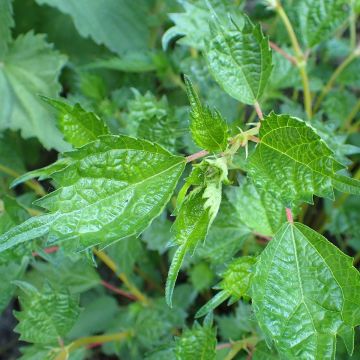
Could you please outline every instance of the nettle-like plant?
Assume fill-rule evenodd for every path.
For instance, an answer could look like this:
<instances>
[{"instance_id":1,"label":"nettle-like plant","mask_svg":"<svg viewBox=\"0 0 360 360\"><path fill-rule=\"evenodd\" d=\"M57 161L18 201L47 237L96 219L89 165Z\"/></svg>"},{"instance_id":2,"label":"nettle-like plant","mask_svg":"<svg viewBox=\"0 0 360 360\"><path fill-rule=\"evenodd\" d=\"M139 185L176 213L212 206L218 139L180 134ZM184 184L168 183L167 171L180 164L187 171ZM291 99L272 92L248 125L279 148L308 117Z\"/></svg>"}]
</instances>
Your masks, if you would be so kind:
<instances>
[{"instance_id":1,"label":"nettle-like plant","mask_svg":"<svg viewBox=\"0 0 360 360\"><path fill-rule=\"evenodd\" d=\"M360 195L356 156L356 138L359 103L355 96L359 82L359 47L356 43L356 19L359 6L357 1L333 0L268 0L255 4L216 0L181 1L185 12L170 14L175 26L166 25L164 2L139 2L110 0L105 2L36 0L73 17L74 43L90 35L99 60L82 59L76 62L76 49L68 50L70 75L61 80L66 98L54 98L60 87L57 78L66 58L50 48L42 36L30 32L12 40L10 30L14 25L11 0L0 2L0 123L2 128L20 129L23 137L37 137L46 148L65 149L54 163L19 176L25 166L17 166L16 134L7 132L1 140L0 171L12 177L13 194L3 185L2 214L0 218L0 305L3 310L16 293L20 303L15 314L20 339L33 345L22 348L22 359L85 359L101 345L104 353L126 359L318 359L349 359L354 352L354 337L360 321L360 275L349 255L359 250L359 199L348 194ZM105 264L124 283L121 289L103 278L114 280L101 264ZM147 86L168 98L141 92ZM184 329L186 319L206 318ZM57 127L46 120L53 111L57 118ZM120 296L119 304L106 291L111 291ZM40 197L30 205L34 198L22 183ZM156 39L165 29L160 50ZM115 91L112 76L122 85ZM14 11L26 18L18 4ZM151 13L153 21L141 23ZM89 13L78 13L81 7Z\"/></svg>"}]
</instances>

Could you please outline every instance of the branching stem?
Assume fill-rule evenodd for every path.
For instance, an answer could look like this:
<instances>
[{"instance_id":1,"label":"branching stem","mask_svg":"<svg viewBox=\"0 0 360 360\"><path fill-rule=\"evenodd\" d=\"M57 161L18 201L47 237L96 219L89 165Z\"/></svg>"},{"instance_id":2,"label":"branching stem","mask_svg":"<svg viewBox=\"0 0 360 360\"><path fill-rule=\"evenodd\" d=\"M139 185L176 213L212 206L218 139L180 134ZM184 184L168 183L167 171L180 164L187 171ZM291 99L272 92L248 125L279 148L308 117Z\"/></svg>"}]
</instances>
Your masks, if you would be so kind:
<instances>
[{"instance_id":1,"label":"branching stem","mask_svg":"<svg viewBox=\"0 0 360 360\"><path fill-rule=\"evenodd\" d=\"M110 269L115 273L117 277L121 280L131 293L136 299L145 305L149 305L150 302L146 295L145 295L137 288L135 284L132 283L124 272L120 272L115 262L104 252L100 250L98 250L94 248L93 251L96 256Z\"/></svg>"},{"instance_id":2,"label":"branching stem","mask_svg":"<svg viewBox=\"0 0 360 360\"><path fill-rule=\"evenodd\" d=\"M290 21L280 2L278 0L275 8L278 14L282 20L289 36L294 52L296 56L296 64L299 70L303 85L304 99L304 104L305 110L309 119L311 119L312 115L312 102L309 81L307 73L306 66L307 59L300 47L299 43L294 30Z\"/></svg>"},{"instance_id":3,"label":"branching stem","mask_svg":"<svg viewBox=\"0 0 360 360\"><path fill-rule=\"evenodd\" d=\"M293 65L297 66L297 62L296 58L286 52L276 44L275 43L270 41L270 47L274 50L280 54L285 58L290 61Z\"/></svg>"},{"instance_id":4,"label":"branching stem","mask_svg":"<svg viewBox=\"0 0 360 360\"><path fill-rule=\"evenodd\" d=\"M257 100L256 102L255 100L254 107L254 108L260 120L263 120L264 119L262 110L261 109L260 105Z\"/></svg>"}]
</instances>

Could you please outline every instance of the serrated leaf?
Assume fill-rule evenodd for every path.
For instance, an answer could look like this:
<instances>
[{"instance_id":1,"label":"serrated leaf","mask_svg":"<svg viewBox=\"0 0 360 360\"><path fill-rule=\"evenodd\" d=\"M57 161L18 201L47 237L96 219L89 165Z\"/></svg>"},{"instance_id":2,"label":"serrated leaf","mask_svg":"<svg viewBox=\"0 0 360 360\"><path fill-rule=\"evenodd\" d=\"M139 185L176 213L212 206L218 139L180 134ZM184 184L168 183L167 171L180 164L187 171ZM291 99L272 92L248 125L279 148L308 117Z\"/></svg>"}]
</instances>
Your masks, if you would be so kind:
<instances>
[{"instance_id":1,"label":"serrated leaf","mask_svg":"<svg viewBox=\"0 0 360 360\"><path fill-rule=\"evenodd\" d=\"M209 229L216 215L220 205L221 199L221 185L216 188L212 187L211 193L205 197L206 188L199 187L195 189L187 196L182 204L172 229L174 236L174 242L179 246L174 255L169 270L166 284L165 295L167 303L171 306L172 300L172 296L174 289L176 280L186 253L190 251L194 251L198 243L205 240Z\"/></svg>"},{"instance_id":2,"label":"serrated leaf","mask_svg":"<svg viewBox=\"0 0 360 360\"><path fill-rule=\"evenodd\" d=\"M169 14L170 19L174 22L175 25L167 30L164 34L162 40L162 47L166 50L172 41L181 38L177 42L182 45L190 46L190 47L201 50L204 48L204 40L207 36L208 32L208 24L211 15L207 3L202 0L182 0L181 4L186 12L180 13L173 13ZM209 0L208 2L219 17L226 17L228 13L234 13L235 8L225 0Z\"/></svg>"},{"instance_id":3,"label":"serrated leaf","mask_svg":"<svg viewBox=\"0 0 360 360\"><path fill-rule=\"evenodd\" d=\"M61 242L67 249L82 250L97 245L102 248L116 241L132 235L138 235L149 225L152 220L160 214L168 201L185 166L185 162L183 157L174 156L158 145L146 141L124 136L109 136L101 136L100 139L72 152L66 153L65 157L69 160L69 165L53 174L52 177L59 186L57 190L39 200L37 204L49 210L49 214L33 218L4 234L0 238L0 252L18 244L48 233L48 243Z\"/></svg>"},{"instance_id":4,"label":"serrated leaf","mask_svg":"<svg viewBox=\"0 0 360 360\"><path fill-rule=\"evenodd\" d=\"M60 72L66 61L65 57L53 49L51 45L46 42L44 35L35 35L31 32L21 36L9 44L8 50L0 59L0 91L2 95L0 99L0 129L20 130L23 138L37 137L46 148L54 148L58 150L64 150L68 148L67 144L62 140L61 134L56 127L55 122L38 95L45 94L52 97L56 97L61 89L58 80Z\"/></svg>"},{"instance_id":5,"label":"serrated leaf","mask_svg":"<svg viewBox=\"0 0 360 360\"><path fill-rule=\"evenodd\" d=\"M100 135L109 135L110 131L104 121L98 117L95 113L85 111L78 103L73 106L69 105L65 102L53 99L44 98L45 101L59 111L59 127L64 136L64 139L72 145L77 148L96 140Z\"/></svg>"},{"instance_id":6,"label":"serrated leaf","mask_svg":"<svg viewBox=\"0 0 360 360\"><path fill-rule=\"evenodd\" d=\"M4 0L0 2L0 59L4 53L6 53L8 46L9 41L10 43L11 37L11 29L15 24L13 18L12 1L10 0Z\"/></svg>"},{"instance_id":7,"label":"serrated leaf","mask_svg":"<svg viewBox=\"0 0 360 360\"><path fill-rule=\"evenodd\" d=\"M211 24L211 37L206 47L206 54L210 70L214 78L227 93L236 99L247 104L252 105L261 97L263 93L272 69L272 57L268 39L263 36L261 29L259 25L253 25L247 17L245 23L242 29L233 21L226 27L221 24L218 20L214 20Z\"/></svg>"},{"instance_id":8,"label":"serrated leaf","mask_svg":"<svg viewBox=\"0 0 360 360\"><path fill-rule=\"evenodd\" d=\"M176 359L181 360L191 360L195 359L208 360L214 360L216 357L216 351L215 349L217 341L216 340L216 330L207 324L205 324L202 326L197 323L195 323L192 329L186 329L180 337L176 339L176 343L175 348Z\"/></svg>"},{"instance_id":9,"label":"serrated leaf","mask_svg":"<svg viewBox=\"0 0 360 360\"><path fill-rule=\"evenodd\" d=\"M221 290L208 302L204 306L200 308L196 314L196 317L201 317L213 310L228 298L230 298L229 303L230 305L237 301L242 297L248 295L248 290L251 284L251 280L253 275L252 269L256 261L256 257L247 256L243 256L232 261L228 266L226 270L222 275L223 280L215 287Z\"/></svg>"},{"instance_id":10,"label":"serrated leaf","mask_svg":"<svg viewBox=\"0 0 360 360\"><path fill-rule=\"evenodd\" d=\"M191 108L190 113L190 128L194 142L201 148L203 148L209 151L223 151L226 149L228 140L228 128L225 121L217 110L211 111L209 107L202 105L200 99L193 86L189 78L184 76L187 93Z\"/></svg>"},{"instance_id":11,"label":"serrated leaf","mask_svg":"<svg viewBox=\"0 0 360 360\"><path fill-rule=\"evenodd\" d=\"M304 0L293 3L291 0L286 8L288 11L295 25L295 30L303 44L308 47L312 47L329 38L333 33L345 20L348 16L348 10L346 5L347 1L343 0L320 0L316 1L308 0Z\"/></svg>"},{"instance_id":12,"label":"serrated leaf","mask_svg":"<svg viewBox=\"0 0 360 360\"><path fill-rule=\"evenodd\" d=\"M74 24L80 35L86 38L90 37L98 44L103 44L111 50L120 55L130 52L141 52L147 49L150 35L148 20L150 6L145 0L139 0L135 2L127 0L107 0L105 4L96 0L36 0L39 5L47 5L55 7L72 18Z\"/></svg>"},{"instance_id":13,"label":"serrated leaf","mask_svg":"<svg viewBox=\"0 0 360 360\"><path fill-rule=\"evenodd\" d=\"M352 259L343 253L322 236L306 226L298 223L293 224L289 223L282 227L260 256L252 282L252 294L254 310L260 326L269 340L273 340L277 349L282 356L288 359L334 359L336 339L337 334L347 339L347 344L353 342L353 334L350 342L346 334L353 333L353 328L360 324L360 274L352 265Z\"/></svg>"},{"instance_id":14,"label":"serrated leaf","mask_svg":"<svg viewBox=\"0 0 360 360\"><path fill-rule=\"evenodd\" d=\"M66 289L56 290L47 285L44 286L41 291L38 290L29 283L17 282L17 285L23 290L23 295L20 295L20 301L22 310L14 313L19 322L15 329L20 335L20 339L29 342L41 344L49 344L53 343L57 344L59 337L61 338L69 332L74 324L79 314L80 310L78 303L79 299L78 295L70 295Z\"/></svg>"},{"instance_id":15,"label":"serrated leaf","mask_svg":"<svg viewBox=\"0 0 360 360\"><path fill-rule=\"evenodd\" d=\"M234 213L232 216L236 218L250 229L255 232L263 235L270 236L274 235L276 232L286 220L286 217L283 204L275 197L271 193L261 190L263 189L256 187L250 180L244 180L239 187L227 187L226 196L232 204Z\"/></svg>"},{"instance_id":16,"label":"serrated leaf","mask_svg":"<svg viewBox=\"0 0 360 360\"><path fill-rule=\"evenodd\" d=\"M312 202L313 195L334 199L333 188L345 192L360 194L360 182L354 179L336 173L344 167L334 159L333 153L312 127L300 119L286 115L278 115L272 112L262 122L259 135L261 140L256 149L249 159L248 170L257 187L265 191L270 191L287 206L298 201Z\"/></svg>"}]
</instances>

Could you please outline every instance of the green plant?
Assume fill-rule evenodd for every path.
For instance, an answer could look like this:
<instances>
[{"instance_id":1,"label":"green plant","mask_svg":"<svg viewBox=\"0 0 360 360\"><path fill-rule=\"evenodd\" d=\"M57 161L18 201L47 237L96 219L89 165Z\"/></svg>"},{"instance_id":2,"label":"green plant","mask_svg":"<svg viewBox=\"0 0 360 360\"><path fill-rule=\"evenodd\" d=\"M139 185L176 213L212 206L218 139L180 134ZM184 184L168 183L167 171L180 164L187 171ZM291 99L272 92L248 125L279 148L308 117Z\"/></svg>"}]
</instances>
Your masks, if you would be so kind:
<instances>
[{"instance_id":1,"label":"green plant","mask_svg":"<svg viewBox=\"0 0 360 360\"><path fill-rule=\"evenodd\" d=\"M356 267L360 261L359 214L359 121L360 47L355 39L360 2L340 0L267 0L261 1L185 0L178 3L168 0L67 1L57 0L0 0L0 171L1 179L0 250L0 309L13 309L18 323L14 329L27 344L21 348L20 359L81 359L113 356L123 359L346 359L359 357L358 330L360 323L360 275ZM0 356L11 356L8 349L0 349ZM54 46L38 31L46 33Z\"/></svg>"}]
</instances>

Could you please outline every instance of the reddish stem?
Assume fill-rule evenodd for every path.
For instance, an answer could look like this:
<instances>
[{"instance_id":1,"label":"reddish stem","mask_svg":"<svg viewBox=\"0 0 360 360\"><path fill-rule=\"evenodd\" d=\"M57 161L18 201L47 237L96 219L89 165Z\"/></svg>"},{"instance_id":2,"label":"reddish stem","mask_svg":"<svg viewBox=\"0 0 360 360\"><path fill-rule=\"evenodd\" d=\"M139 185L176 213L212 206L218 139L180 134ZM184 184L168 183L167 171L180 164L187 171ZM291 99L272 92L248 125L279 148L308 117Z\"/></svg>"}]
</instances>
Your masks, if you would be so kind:
<instances>
[{"instance_id":1,"label":"reddish stem","mask_svg":"<svg viewBox=\"0 0 360 360\"><path fill-rule=\"evenodd\" d=\"M205 150L202 150L198 152L193 154L186 157L186 162L188 163L203 157L209 154L209 152Z\"/></svg>"},{"instance_id":2,"label":"reddish stem","mask_svg":"<svg viewBox=\"0 0 360 360\"><path fill-rule=\"evenodd\" d=\"M219 344L216 346L216 350L219 350L227 348L231 348L232 346L232 344L230 343L222 343L224 344Z\"/></svg>"},{"instance_id":3,"label":"reddish stem","mask_svg":"<svg viewBox=\"0 0 360 360\"><path fill-rule=\"evenodd\" d=\"M293 216L292 212L290 208L286 208L285 211L286 209L286 214L287 220L288 222L293 224L294 223Z\"/></svg>"},{"instance_id":4,"label":"reddish stem","mask_svg":"<svg viewBox=\"0 0 360 360\"><path fill-rule=\"evenodd\" d=\"M291 55L287 53L277 45L273 42L270 41L270 47L280 54L285 58L291 62L292 64L296 66L297 64L296 58Z\"/></svg>"},{"instance_id":5,"label":"reddish stem","mask_svg":"<svg viewBox=\"0 0 360 360\"><path fill-rule=\"evenodd\" d=\"M88 349L90 349L98 347L102 345L103 345L103 343L97 342L90 344L85 347Z\"/></svg>"},{"instance_id":6,"label":"reddish stem","mask_svg":"<svg viewBox=\"0 0 360 360\"><path fill-rule=\"evenodd\" d=\"M258 102L256 101L255 100L254 107L256 112L260 120L263 120L264 119L262 111L260 106Z\"/></svg>"},{"instance_id":7,"label":"reddish stem","mask_svg":"<svg viewBox=\"0 0 360 360\"><path fill-rule=\"evenodd\" d=\"M268 236L266 236L262 234L255 232L253 232L254 235L259 238L263 239L267 242L271 240L272 238Z\"/></svg>"},{"instance_id":8,"label":"reddish stem","mask_svg":"<svg viewBox=\"0 0 360 360\"><path fill-rule=\"evenodd\" d=\"M132 300L136 301L137 299L135 296L118 288L103 280L101 280L101 284L108 289L114 292L131 300Z\"/></svg>"},{"instance_id":9,"label":"reddish stem","mask_svg":"<svg viewBox=\"0 0 360 360\"><path fill-rule=\"evenodd\" d=\"M43 249L44 252L48 254L54 253L54 252L58 251L59 247L57 246L54 246L50 247ZM33 251L32 256L37 257L35 256L39 256L41 255L37 252L34 252Z\"/></svg>"}]
</instances>

